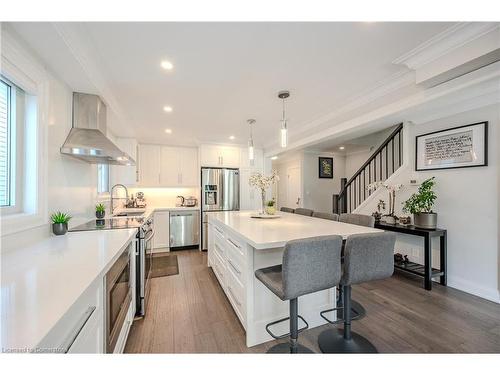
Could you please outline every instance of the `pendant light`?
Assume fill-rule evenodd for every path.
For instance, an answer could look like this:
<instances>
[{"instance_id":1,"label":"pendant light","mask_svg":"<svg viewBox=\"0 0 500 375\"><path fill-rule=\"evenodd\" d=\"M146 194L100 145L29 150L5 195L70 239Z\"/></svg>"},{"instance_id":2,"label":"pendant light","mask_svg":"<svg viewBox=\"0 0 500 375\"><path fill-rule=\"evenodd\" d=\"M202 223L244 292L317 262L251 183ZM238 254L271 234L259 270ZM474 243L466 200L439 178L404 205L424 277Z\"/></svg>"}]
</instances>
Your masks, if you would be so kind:
<instances>
[{"instance_id":1,"label":"pendant light","mask_svg":"<svg viewBox=\"0 0 500 375\"><path fill-rule=\"evenodd\" d=\"M249 159L252 165L253 165L254 157L254 147L253 138L252 125L257 121L254 119L248 119L247 122L249 124L250 130L250 138L248 142L248 153Z\"/></svg>"},{"instance_id":2,"label":"pendant light","mask_svg":"<svg viewBox=\"0 0 500 375\"><path fill-rule=\"evenodd\" d=\"M285 99L287 99L290 95L289 91L284 90L286 91L281 91L278 93L278 97L283 100L282 101L283 105L282 110L282 116L280 134L280 144L282 148L286 148L288 144L288 135L287 122L285 114Z\"/></svg>"}]
</instances>

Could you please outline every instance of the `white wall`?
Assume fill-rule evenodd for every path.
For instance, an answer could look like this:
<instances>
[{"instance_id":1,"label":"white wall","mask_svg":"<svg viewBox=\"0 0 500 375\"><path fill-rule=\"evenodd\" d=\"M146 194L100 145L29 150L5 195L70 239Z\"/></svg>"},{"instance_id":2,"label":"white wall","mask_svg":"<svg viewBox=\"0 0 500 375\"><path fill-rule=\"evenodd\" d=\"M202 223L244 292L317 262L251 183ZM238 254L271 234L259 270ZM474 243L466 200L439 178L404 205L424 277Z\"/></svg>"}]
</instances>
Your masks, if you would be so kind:
<instances>
[{"instance_id":1,"label":"white wall","mask_svg":"<svg viewBox=\"0 0 500 375\"><path fill-rule=\"evenodd\" d=\"M47 167L47 196L42 198L47 199L47 210L49 214L55 211L69 212L73 218L69 225L74 225L87 220L94 215L93 210L96 197L96 191L97 175L96 166L85 163L60 154L60 149L72 126L72 90L48 71L45 68L36 55L32 54L18 39L14 39L18 48L24 55L29 57L30 63L43 73L48 83L47 97L48 115L45 122L47 127L47 152L44 163ZM48 220L44 225L25 231L8 235L2 237L2 251L31 242L50 235L50 228Z\"/></svg>"},{"instance_id":2,"label":"white wall","mask_svg":"<svg viewBox=\"0 0 500 375\"><path fill-rule=\"evenodd\" d=\"M332 194L337 194L340 190L340 178L345 175L344 167L345 165L345 158L331 153L319 153L305 152L303 159L303 189L304 193L303 202L303 207L322 212L332 212ZM319 156L329 157L333 157L333 179L327 179L319 178L318 173L319 173L318 160Z\"/></svg>"},{"instance_id":3,"label":"white wall","mask_svg":"<svg viewBox=\"0 0 500 375\"><path fill-rule=\"evenodd\" d=\"M345 157L345 173L344 177L346 177L348 181L359 169L369 158L372 154L372 151L366 150L368 151L361 151L348 154Z\"/></svg>"},{"instance_id":4,"label":"white wall","mask_svg":"<svg viewBox=\"0 0 500 375\"><path fill-rule=\"evenodd\" d=\"M500 205L499 194L499 136L500 117L498 105L493 105L430 122L408 126L408 145L406 149L407 165L390 178L388 182L406 184L405 189L399 193L396 205L396 215L401 214L402 202L408 198L410 194L416 191L417 186L408 186L410 178L417 178L419 182L432 176L436 177L436 191L438 198L434 209L438 214L438 226L448 230L448 285L500 303L499 284L499 226L498 222ZM488 166L482 167L415 172L414 168L415 152L415 136L438 130L474 123L489 120L489 145ZM422 262L422 243L411 236L399 236L396 251L408 254L416 260ZM372 213L379 198L387 200L385 190L376 193L356 211L364 213ZM437 248L433 257L437 262Z\"/></svg>"}]
</instances>

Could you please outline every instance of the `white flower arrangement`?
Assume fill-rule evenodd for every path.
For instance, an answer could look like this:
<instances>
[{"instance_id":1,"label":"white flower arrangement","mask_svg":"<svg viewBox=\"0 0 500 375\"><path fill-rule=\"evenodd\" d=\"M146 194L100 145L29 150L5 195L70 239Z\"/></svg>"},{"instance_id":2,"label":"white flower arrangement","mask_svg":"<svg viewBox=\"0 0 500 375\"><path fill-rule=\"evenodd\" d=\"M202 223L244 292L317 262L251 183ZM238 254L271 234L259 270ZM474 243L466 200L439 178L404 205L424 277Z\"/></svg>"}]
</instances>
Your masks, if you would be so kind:
<instances>
[{"instance_id":1,"label":"white flower arrangement","mask_svg":"<svg viewBox=\"0 0 500 375\"><path fill-rule=\"evenodd\" d=\"M278 181L279 181L279 177L276 171L274 170L270 176L265 176L261 173L257 173L250 176L249 181L249 185L260 189L265 191L266 190L272 185Z\"/></svg>"},{"instance_id":2,"label":"white flower arrangement","mask_svg":"<svg viewBox=\"0 0 500 375\"><path fill-rule=\"evenodd\" d=\"M253 187L261 189L261 195L262 203L261 214L265 214L265 196L266 190L278 181L279 181L279 177L275 169L270 176L266 176L261 173L256 173L250 176L249 181L249 185Z\"/></svg>"},{"instance_id":3,"label":"white flower arrangement","mask_svg":"<svg viewBox=\"0 0 500 375\"><path fill-rule=\"evenodd\" d=\"M371 192L379 188L379 187L383 187L388 190L389 194L389 214L385 216L388 216L395 217L395 212L394 214L395 206L395 200L396 192L402 189L404 185L402 184L398 184L390 185L385 182L379 181L378 182L374 182L369 184L366 188Z\"/></svg>"}]
</instances>

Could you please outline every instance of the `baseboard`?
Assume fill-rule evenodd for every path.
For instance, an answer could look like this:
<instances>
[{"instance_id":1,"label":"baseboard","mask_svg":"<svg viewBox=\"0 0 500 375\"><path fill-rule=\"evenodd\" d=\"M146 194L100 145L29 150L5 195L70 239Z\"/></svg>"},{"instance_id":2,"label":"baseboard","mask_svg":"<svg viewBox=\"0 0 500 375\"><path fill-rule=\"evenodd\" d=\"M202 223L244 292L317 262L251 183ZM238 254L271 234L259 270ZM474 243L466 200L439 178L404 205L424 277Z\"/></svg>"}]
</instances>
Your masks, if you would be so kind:
<instances>
[{"instance_id":1,"label":"baseboard","mask_svg":"<svg viewBox=\"0 0 500 375\"><path fill-rule=\"evenodd\" d=\"M465 292L488 300L496 303L500 304L500 292L498 289L486 288L482 286L472 282L459 278L448 275L448 280L447 284L448 286Z\"/></svg>"}]
</instances>

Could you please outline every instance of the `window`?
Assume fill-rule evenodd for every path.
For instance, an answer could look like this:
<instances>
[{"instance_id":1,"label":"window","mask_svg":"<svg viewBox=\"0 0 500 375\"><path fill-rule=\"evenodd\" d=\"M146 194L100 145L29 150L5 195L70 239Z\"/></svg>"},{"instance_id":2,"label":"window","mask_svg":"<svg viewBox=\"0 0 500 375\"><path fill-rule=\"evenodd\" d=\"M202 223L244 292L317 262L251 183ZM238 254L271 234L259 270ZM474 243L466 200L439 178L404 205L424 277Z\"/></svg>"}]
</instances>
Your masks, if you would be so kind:
<instances>
[{"instance_id":1,"label":"window","mask_svg":"<svg viewBox=\"0 0 500 375\"><path fill-rule=\"evenodd\" d=\"M110 189L110 185L109 170L109 165L105 164L98 164L98 180L97 193L100 194L108 193Z\"/></svg>"},{"instance_id":2,"label":"window","mask_svg":"<svg viewBox=\"0 0 500 375\"><path fill-rule=\"evenodd\" d=\"M0 82L0 206L4 207L13 204L12 188L11 163L11 153L12 149L11 144L12 142L11 138L12 134L11 125L12 110L11 103L11 86L2 79Z\"/></svg>"}]
</instances>

